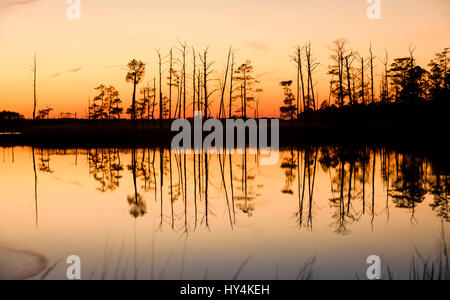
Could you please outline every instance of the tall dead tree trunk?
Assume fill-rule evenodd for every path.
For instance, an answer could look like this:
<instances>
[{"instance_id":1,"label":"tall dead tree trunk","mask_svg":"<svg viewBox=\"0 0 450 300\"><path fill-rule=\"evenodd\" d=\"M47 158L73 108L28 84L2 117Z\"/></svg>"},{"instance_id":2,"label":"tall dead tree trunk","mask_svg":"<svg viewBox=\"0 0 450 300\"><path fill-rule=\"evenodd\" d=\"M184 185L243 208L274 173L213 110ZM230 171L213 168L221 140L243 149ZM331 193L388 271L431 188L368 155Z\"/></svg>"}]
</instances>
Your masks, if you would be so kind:
<instances>
[{"instance_id":1,"label":"tall dead tree trunk","mask_svg":"<svg viewBox=\"0 0 450 300\"><path fill-rule=\"evenodd\" d=\"M154 78L154 82L153 95L152 110L152 120L154 120L155 105L156 103L156 78Z\"/></svg>"},{"instance_id":2,"label":"tall dead tree trunk","mask_svg":"<svg viewBox=\"0 0 450 300\"><path fill-rule=\"evenodd\" d=\"M169 75L169 119L173 118L172 117L172 87L173 69L173 51L174 50L170 49L170 55L169 53L170 58Z\"/></svg>"},{"instance_id":3,"label":"tall dead tree trunk","mask_svg":"<svg viewBox=\"0 0 450 300\"><path fill-rule=\"evenodd\" d=\"M305 95L304 82L304 78L302 60L301 53L302 55L302 48L299 46L297 46L293 59L296 64L297 68L297 116L299 116L300 112L300 107L302 106L304 112L306 109ZM300 88L301 86L302 98L302 103L300 103Z\"/></svg>"},{"instance_id":4,"label":"tall dead tree trunk","mask_svg":"<svg viewBox=\"0 0 450 300\"><path fill-rule=\"evenodd\" d=\"M162 84L162 58L160 52L158 51L159 69L159 117L161 121L163 118L163 109Z\"/></svg>"},{"instance_id":5,"label":"tall dead tree trunk","mask_svg":"<svg viewBox=\"0 0 450 300\"><path fill-rule=\"evenodd\" d=\"M135 120L136 118L136 93L137 79L137 75L135 72L133 82L133 90L132 107L132 119ZM102 108L103 106L103 96L102 98ZM103 118L103 113L101 116L102 120Z\"/></svg>"},{"instance_id":6,"label":"tall dead tree trunk","mask_svg":"<svg viewBox=\"0 0 450 300\"><path fill-rule=\"evenodd\" d=\"M316 110L316 103L314 89L314 85L312 77L312 74L318 64L314 62L314 58L312 56L311 46L311 42L309 42L306 47L305 51L306 57L307 66L308 78L307 77L308 83L308 90L307 94L308 102L308 109L311 105L311 100L312 102L312 106L313 110Z\"/></svg>"},{"instance_id":7,"label":"tall dead tree trunk","mask_svg":"<svg viewBox=\"0 0 450 300\"><path fill-rule=\"evenodd\" d=\"M181 119L182 114L182 110L183 104L182 106L183 98L183 83L182 78L180 78L178 92L178 119Z\"/></svg>"},{"instance_id":8,"label":"tall dead tree trunk","mask_svg":"<svg viewBox=\"0 0 450 300\"><path fill-rule=\"evenodd\" d=\"M328 106L331 107L331 98L332 94L333 82L334 77L332 73L331 75L330 84L329 93Z\"/></svg>"},{"instance_id":9,"label":"tall dead tree trunk","mask_svg":"<svg viewBox=\"0 0 450 300\"><path fill-rule=\"evenodd\" d=\"M338 85L336 89L337 97L339 108L342 108L344 105L344 94L343 85L344 59L344 55L346 51L346 46L348 43L348 41L344 39L340 39L333 41L334 46L333 49L334 53L331 57L335 60L336 64L333 68L332 72L338 77L336 82Z\"/></svg>"},{"instance_id":10,"label":"tall dead tree trunk","mask_svg":"<svg viewBox=\"0 0 450 300\"><path fill-rule=\"evenodd\" d=\"M297 46L296 53L296 58L294 61L296 62L297 66L297 118L299 118L300 112L300 74L301 64L300 66L301 60L301 50L300 46Z\"/></svg>"},{"instance_id":11,"label":"tall dead tree trunk","mask_svg":"<svg viewBox=\"0 0 450 300\"><path fill-rule=\"evenodd\" d=\"M204 52L204 56L203 65L204 71L203 76L204 76L203 80L204 88L204 114L205 118L208 118L208 100L207 81L207 48Z\"/></svg>"},{"instance_id":12,"label":"tall dead tree trunk","mask_svg":"<svg viewBox=\"0 0 450 300\"><path fill-rule=\"evenodd\" d=\"M230 91L229 108L229 117L231 120L232 116L232 111L233 93L233 84L234 76L233 78L234 72L234 63L235 57L233 52L232 55L231 64L230 81Z\"/></svg>"},{"instance_id":13,"label":"tall dead tree trunk","mask_svg":"<svg viewBox=\"0 0 450 300\"><path fill-rule=\"evenodd\" d=\"M227 62L222 89L220 105L219 112L219 119L223 118L222 117L222 113L224 116L225 119L226 117L226 116L224 100L226 85L228 74L229 67L232 50L231 46L230 46L228 55Z\"/></svg>"},{"instance_id":14,"label":"tall dead tree trunk","mask_svg":"<svg viewBox=\"0 0 450 300\"><path fill-rule=\"evenodd\" d=\"M243 91L244 89L242 83L240 87L241 99L241 117L244 118L244 108L243 110L244 104L244 95Z\"/></svg>"},{"instance_id":15,"label":"tall dead tree trunk","mask_svg":"<svg viewBox=\"0 0 450 300\"><path fill-rule=\"evenodd\" d=\"M182 88L183 106L183 118L186 119L186 43L182 44L180 42L182 57L182 76L181 81L182 79Z\"/></svg>"},{"instance_id":16,"label":"tall dead tree trunk","mask_svg":"<svg viewBox=\"0 0 450 300\"><path fill-rule=\"evenodd\" d=\"M343 53L341 53L339 59L339 89L340 107L342 108L344 105L344 99L343 80Z\"/></svg>"},{"instance_id":17,"label":"tall dead tree trunk","mask_svg":"<svg viewBox=\"0 0 450 300\"><path fill-rule=\"evenodd\" d=\"M202 81L201 70L198 71L197 80L197 111L202 111Z\"/></svg>"},{"instance_id":18,"label":"tall dead tree trunk","mask_svg":"<svg viewBox=\"0 0 450 300\"><path fill-rule=\"evenodd\" d=\"M345 57L345 61L347 77L347 82L348 90L349 102L351 106L353 103L352 93L351 78L350 70L351 68L351 64L353 60L350 61L350 56L351 58L353 54L351 51L349 55Z\"/></svg>"},{"instance_id":19,"label":"tall dead tree trunk","mask_svg":"<svg viewBox=\"0 0 450 300\"><path fill-rule=\"evenodd\" d=\"M193 57L193 96L192 107L193 109L192 114L193 112L192 116L194 119L196 107L195 105L196 103L196 55L194 47L192 47ZM195 163L194 164L195 166Z\"/></svg>"},{"instance_id":20,"label":"tall dead tree trunk","mask_svg":"<svg viewBox=\"0 0 450 300\"><path fill-rule=\"evenodd\" d=\"M349 59L348 55L345 59L346 68L347 76L348 95L349 99L349 104L351 105L353 104L352 99L351 87L350 76L349 63Z\"/></svg>"},{"instance_id":21,"label":"tall dead tree trunk","mask_svg":"<svg viewBox=\"0 0 450 300\"><path fill-rule=\"evenodd\" d=\"M373 104L375 100L374 91L374 61L375 57L373 54L372 47L372 43L370 43L369 51L370 55L370 63L371 81L371 101Z\"/></svg>"},{"instance_id":22,"label":"tall dead tree trunk","mask_svg":"<svg viewBox=\"0 0 450 300\"><path fill-rule=\"evenodd\" d=\"M33 78L34 96L33 115L33 120L35 120L36 116L37 98L37 57L35 53L34 58L34 64L32 69L33 71Z\"/></svg>"},{"instance_id":23,"label":"tall dead tree trunk","mask_svg":"<svg viewBox=\"0 0 450 300\"><path fill-rule=\"evenodd\" d=\"M365 70L365 66L364 57L362 57L360 58L361 62L361 100L363 105L365 105L365 76L364 74Z\"/></svg>"},{"instance_id":24,"label":"tall dead tree trunk","mask_svg":"<svg viewBox=\"0 0 450 300\"><path fill-rule=\"evenodd\" d=\"M389 58L387 50L385 52L385 58L383 62L384 66L384 100L386 103L389 102L389 91L388 70L388 66Z\"/></svg>"},{"instance_id":25,"label":"tall dead tree trunk","mask_svg":"<svg viewBox=\"0 0 450 300\"><path fill-rule=\"evenodd\" d=\"M307 63L307 95L306 102L307 102L305 111L310 108L310 83L309 76L308 65L308 61Z\"/></svg>"},{"instance_id":26,"label":"tall dead tree trunk","mask_svg":"<svg viewBox=\"0 0 450 300\"><path fill-rule=\"evenodd\" d=\"M148 96L147 105L147 120L150 120L150 104L151 106L150 101L151 97L150 93L151 91L149 83L147 85L147 94L148 92L147 98ZM145 99L145 94L144 97Z\"/></svg>"},{"instance_id":27,"label":"tall dead tree trunk","mask_svg":"<svg viewBox=\"0 0 450 300\"><path fill-rule=\"evenodd\" d=\"M244 68L243 77L244 81L243 88L243 105L244 119L247 119L247 79L246 68Z\"/></svg>"},{"instance_id":28,"label":"tall dead tree trunk","mask_svg":"<svg viewBox=\"0 0 450 300\"><path fill-rule=\"evenodd\" d=\"M208 53L208 48L206 48L202 56L200 56L201 61L203 65L203 79L204 99L204 114L205 118L209 118L209 113L208 108L209 110L209 104L208 102L209 98L215 91L208 93L208 76L214 71L210 68L212 67L212 63L208 63L207 59Z\"/></svg>"},{"instance_id":29,"label":"tall dead tree trunk","mask_svg":"<svg viewBox=\"0 0 450 300\"><path fill-rule=\"evenodd\" d=\"M305 95L304 84L304 80L302 64L301 53L300 51L299 60L298 66L300 74L300 78L302 93L302 97L304 112L306 109Z\"/></svg>"}]
</instances>

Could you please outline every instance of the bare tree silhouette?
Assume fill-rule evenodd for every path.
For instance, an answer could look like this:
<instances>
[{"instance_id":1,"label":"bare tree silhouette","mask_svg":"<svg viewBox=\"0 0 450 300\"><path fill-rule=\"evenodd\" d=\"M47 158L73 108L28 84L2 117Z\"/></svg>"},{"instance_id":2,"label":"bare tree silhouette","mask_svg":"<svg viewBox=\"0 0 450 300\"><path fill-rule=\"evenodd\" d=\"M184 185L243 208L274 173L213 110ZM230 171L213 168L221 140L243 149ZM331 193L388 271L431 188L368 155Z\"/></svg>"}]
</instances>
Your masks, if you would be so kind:
<instances>
[{"instance_id":1,"label":"bare tree silhouette","mask_svg":"<svg viewBox=\"0 0 450 300\"><path fill-rule=\"evenodd\" d=\"M332 89L332 93L337 96L338 101L338 105L341 109L344 105L344 98L345 96L343 80L344 82L344 58L347 53L347 48L348 40L344 39L339 39L334 41L333 40L333 45L331 49L334 53L330 56L334 60L335 64L329 67L330 70L329 73L337 77L337 79L334 83L335 88Z\"/></svg>"},{"instance_id":2,"label":"bare tree silhouette","mask_svg":"<svg viewBox=\"0 0 450 300\"><path fill-rule=\"evenodd\" d=\"M214 91L208 92L208 83L210 80L210 75L215 71L212 67L214 63L215 62L209 62L208 59L208 47L207 47L200 56L200 59L203 66L203 77L204 101L203 105L204 111L204 116L205 118L209 118L209 99L213 93L214 94L217 90L217 89L212 90Z\"/></svg>"},{"instance_id":3,"label":"bare tree silhouette","mask_svg":"<svg viewBox=\"0 0 450 300\"><path fill-rule=\"evenodd\" d=\"M33 120L37 119L36 118L37 97L37 56L35 53L34 58L34 62L32 67L33 77L33 93L34 91L33 100L33 104L34 102L33 109Z\"/></svg>"},{"instance_id":4,"label":"bare tree silhouette","mask_svg":"<svg viewBox=\"0 0 450 300\"><path fill-rule=\"evenodd\" d=\"M371 103L373 103L375 102L374 85L374 63L376 56L374 56L372 46L372 41L370 44L369 50L370 58L369 56L370 71L371 89Z\"/></svg>"},{"instance_id":5,"label":"bare tree silhouette","mask_svg":"<svg viewBox=\"0 0 450 300\"><path fill-rule=\"evenodd\" d=\"M295 52L292 58L296 65L297 69L297 118L298 118L301 112L300 107L300 86L302 93L303 111L307 110L306 109L305 97L304 80L303 70L302 53L303 48L298 45L297 46Z\"/></svg>"},{"instance_id":6,"label":"bare tree silhouette","mask_svg":"<svg viewBox=\"0 0 450 300\"><path fill-rule=\"evenodd\" d=\"M232 50L231 46L230 46L228 54L226 67L222 85L221 98L219 112L219 119L221 119L223 114L224 119L225 117L226 119L226 114L224 100L226 86L226 82L227 82L229 68L230 60L232 54Z\"/></svg>"},{"instance_id":7,"label":"bare tree silhouette","mask_svg":"<svg viewBox=\"0 0 450 300\"><path fill-rule=\"evenodd\" d=\"M307 108L310 109L316 110L316 102L314 90L314 83L312 77L312 75L316 68L320 65L316 60L312 53L311 42L307 42L309 43L305 46L305 52L307 68L307 104L308 102Z\"/></svg>"}]
</instances>

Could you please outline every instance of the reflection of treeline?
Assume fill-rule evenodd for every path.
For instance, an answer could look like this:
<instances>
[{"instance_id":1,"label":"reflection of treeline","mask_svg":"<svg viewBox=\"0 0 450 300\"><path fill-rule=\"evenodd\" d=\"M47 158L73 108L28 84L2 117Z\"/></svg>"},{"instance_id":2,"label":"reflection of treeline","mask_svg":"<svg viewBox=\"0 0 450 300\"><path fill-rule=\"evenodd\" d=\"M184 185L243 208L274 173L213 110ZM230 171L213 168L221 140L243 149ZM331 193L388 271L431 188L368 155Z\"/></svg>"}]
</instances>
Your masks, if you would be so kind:
<instances>
[{"instance_id":1,"label":"reflection of treeline","mask_svg":"<svg viewBox=\"0 0 450 300\"><path fill-rule=\"evenodd\" d=\"M182 219L183 231L187 232L190 227L195 228L202 223L209 227L209 216L212 212L209 199L211 198L211 186L215 188L221 187L226 195L227 207L231 226L233 227L236 221L236 211L239 210L244 214L251 217L254 210L253 200L260 196L257 190L263 187L255 183L255 171L259 164L258 154L248 154L248 149L244 150L242 155L207 155L203 153L188 155L161 148L130 149L100 148L75 153L87 155L89 166L89 172L98 184L97 190L103 193L114 191L120 186L125 170L132 176L133 192L127 196L127 201L130 206L130 214L135 218L143 216L147 213L148 198L160 203L161 226L168 221L175 230L177 221ZM174 203L182 201L184 212L180 215L175 210ZM170 216L166 218L163 208L165 202L170 203ZM194 212L194 224L189 225L188 214L192 208ZM124 163L121 156L131 157L130 163ZM212 195L215 199L218 195ZM203 204L203 210L199 207Z\"/></svg>"},{"instance_id":2,"label":"reflection of treeline","mask_svg":"<svg viewBox=\"0 0 450 300\"><path fill-rule=\"evenodd\" d=\"M258 185L259 154L250 154L245 150L241 155L215 154L207 155L203 153L193 154L178 153L162 148L125 149L107 148L83 150L34 149L32 157L36 157L37 171L44 173L53 173L58 171L51 168L52 155L75 155L75 165L79 155L86 155L89 165L89 172L98 184L97 189L102 192L114 191L118 189L126 171L131 176L133 189L127 198L133 218L146 215L149 198L160 203L161 226L168 222L174 230L177 224L182 224L183 231L187 232L189 228L196 228L200 223L209 226L209 215L213 214L214 204L219 198L225 201L231 226L235 226L237 211L251 217L256 209L254 200L260 196L262 185ZM425 156L414 153L403 153L383 148L334 146L315 146L311 145L300 148L290 148L282 152L282 159L280 166L286 178L280 192L298 198L298 209L295 213L298 226L313 229L317 194L318 173L322 174L321 188L327 185L322 179L329 177L330 196L329 203L335 210L333 226L338 233L344 234L350 232L350 225L367 216L374 221L376 216L385 215L388 219L392 205L399 209L408 209L411 213L411 222L416 222L416 209L428 198L431 207L439 217L448 222L450 221L449 191L450 187L449 172L440 161L431 160ZM175 202L182 206L182 214L176 211ZM168 216L164 209L165 204L170 205L170 212ZM379 192L382 186L384 192Z\"/></svg>"},{"instance_id":3,"label":"reflection of treeline","mask_svg":"<svg viewBox=\"0 0 450 300\"><path fill-rule=\"evenodd\" d=\"M121 161L119 151L116 149L95 149L89 151L88 155L89 161L89 173L93 176L94 180L100 183L98 190L102 192L108 191L112 191L119 187L119 182L122 177L121 172L123 171L123 167Z\"/></svg>"},{"instance_id":4,"label":"reflection of treeline","mask_svg":"<svg viewBox=\"0 0 450 300\"><path fill-rule=\"evenodd\" d=\"M376 204L375 197L377 181L380 177L386 193L383 213L389 218L390 202L398 208L403 208L411 210L411 222L415 221L415 208L422 203L427 195L433 199L430 205L443 220L450 221L449 191L450 185L449 174L425 158L414 154L402 154L384 149L371 149L366 147L356 148L343 147L339 146L313 147L309 146L300 151L291 149L291 151L286 153L281 166L285 171L286 182L282 192L288 194L294 194L294 187L295 179L298 175L297 192L299 200L299 209L296 215L300 227L306 223L312 228L314 184L315 182L316 166L319 162L325 174L329 173L331 186L330 186L332 197L329 202L336 208L335 220L336 232L343 234L349 233L349 225L360 220L362 216L369 214L373 220L378 212L375 211Z\"/></svg>"},{"instance_id":5,"label":"reflection of treeline","mask_svg":"<svg viewBox=\"0 0 450 300\"><path fill-rule=\"evenodd\" d=\"M295 215L299 228L301 228L305 225L312 230L313 226L313 203L316 179L316 175L319 149L316 147L307 146L303 151L295 150L291 148L286 158L283 158L281 168L285 170L285 185L281 192L285 194L294 195L293 184L295 183L295 179L297 176L297 183L298 211Z\"/></svg>"},{"instance_id":6,"label":"reflection of treeline","mask_svg":"<svg viewBox=\"0 0 450 300\"><path fill-rule=\"evenodd\" d=\"M434 163L422 156L406 153L402 154L382 148L374 149L368 147L352 148L337 146L329 146L317 147L309 146L300 151L292 149L286 151L281 164L286 180L281 192L287 194L294 195L296 190L299 200L299 210L296 215L300 226L307 225L312 227L313 205L317 169L320 165L323 171L330 176L330 186L332 197L329 202L336 207L336 219L339 232L347 232L347 224L357 221L364 215L369 214L375 218L375 197L377 180L381 179L386 192L385 214L389 216L389 204L393 203L395 207L409 209L411 213L411 220L414 221L416 207L424 202L426 194L433 198L431 206L443 220L450 221L449 191L450 187L449 174ZM185 161L183 156L165 150L161 160L159 149L136 150L135 162L128 166L128 170L135 173L136 178L143 184L137 187L143 192L154 191L154 199L158 197L156 191L161 189L161 169L164 176L170 175L170 193L172 201L180 199L185 201L188 176L185 172L195 173L195 197L202 198L198 193L204 193L206 188L204 180L206 169L204 156L189 156L190 163ZM222 183L225 189L232 187L228 196L242 212L251 216L254 206L251 202L259 196L258 189L262 187L255 184L257 162L249 169L249 158L245 151L242 156L233 157L232 168L224 166L228 161L225 157L221 157L218 163L222 174ZM91 172L96 180L101 183L101 191L114 190L118 185L122 168L117 150L90 150ZM213 169L218 166L209 166L209 172ZM293 187L296 183L297 189Z\"/></svg>"}]
</instances>

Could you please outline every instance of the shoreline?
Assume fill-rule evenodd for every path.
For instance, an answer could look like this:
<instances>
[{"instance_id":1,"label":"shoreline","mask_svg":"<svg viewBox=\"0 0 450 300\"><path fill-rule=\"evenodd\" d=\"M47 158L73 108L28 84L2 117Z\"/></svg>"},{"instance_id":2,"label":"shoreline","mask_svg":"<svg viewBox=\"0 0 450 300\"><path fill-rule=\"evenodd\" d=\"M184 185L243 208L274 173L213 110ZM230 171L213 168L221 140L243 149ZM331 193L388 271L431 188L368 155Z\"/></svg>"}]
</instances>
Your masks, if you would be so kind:
<instances>
[{"instance_id":1,"label":"shoreline","mask_svg":"<svg viewBox=\"0 0 450 300\"><path fill-rule=\"evenodd\" d=\"M333 108L316 111L308 111L302 114L295 120L279 120L279 138L280 146L292 146L306 144L379 144L407 147L421 147L428 148L445 147L450 129L450 122L448 122L448 112L450 112L450 101L440 101L409 104L375 104L371 106L348 106L343 109ZM111 145L120 146L170 146L172 138L179 132L171 132L171 126L174 119L136 120L121 119L111 120L63 119L29 120L0 120L0 146L11 146L15 145L76 147L105 146ZM222 129L226 131L226 119L222 119ZM192 133L194 132L194 123L191 117L190 121ZM271 123L269 118L267 132L270 133ZM210 131L203 131L203 138L208 135ZM257 124L262 119L256 119Z\"/></svg>"}]
</instances>

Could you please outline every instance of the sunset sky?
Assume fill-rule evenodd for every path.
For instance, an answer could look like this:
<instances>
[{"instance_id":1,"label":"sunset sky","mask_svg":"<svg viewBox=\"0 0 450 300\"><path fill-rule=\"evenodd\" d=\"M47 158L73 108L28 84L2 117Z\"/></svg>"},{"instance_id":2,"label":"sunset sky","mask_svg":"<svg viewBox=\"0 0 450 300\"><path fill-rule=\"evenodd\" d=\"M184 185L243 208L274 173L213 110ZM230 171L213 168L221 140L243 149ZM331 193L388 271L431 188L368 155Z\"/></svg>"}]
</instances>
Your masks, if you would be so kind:
<instances>
[{"instance_id":1,"label":"sunset sky","mask_svg":"<svg viewBox=\"0 0 450 300\"><path fill-rule=\"evenodd\" d=\"M147 73L144 82L152 82L156 74L157 48L165 55L170 47L177 45L177 40L184 41L198 51L210 46L210 58L215 61L215 79L220 76L226 63L226 54L230 45L237 49L236 56L237 64L251 59L264 92L261 97L263 111L267 116L277 115L282 99L282 92L278 84L282 80L295 79L296 69L289 56L293 52L295 44L304 44L311 39L314 53L321 65L313 76L318 88L320 101L327 98L329 77L325 75L330 64L330 46L332 41L338 38L350 39L350 47L367 57L370 40L378 57L383 59L386 48L391 58L407 55L409 44L415 45L418 63L425 67L435 53L450 45L450 0L382 0L382 20L369 20L365 14L369 4L364 0L208 0L129 0L81 0L82 10L80 20L70 20L65 16L68 5L65 0L0 0L0 110L10 110L19 111L27 117L31 117L33 93L31 66L34 53L38 55L38 109L50 105L54 107L56 112L76 112L80 118L86 116L88 97L95 97L94 87L101 83L116 86L126 107L131 104L132 86L125 82L126 64L132 58L143 60L147 65ZM188 73L192 72L192 52L188 53ZM381 73L381 62L377 60L377 81ZM217 94L213 105L218 106ZM168 64L164 68L167 77Z\"/></svg>"}]
</instances>

